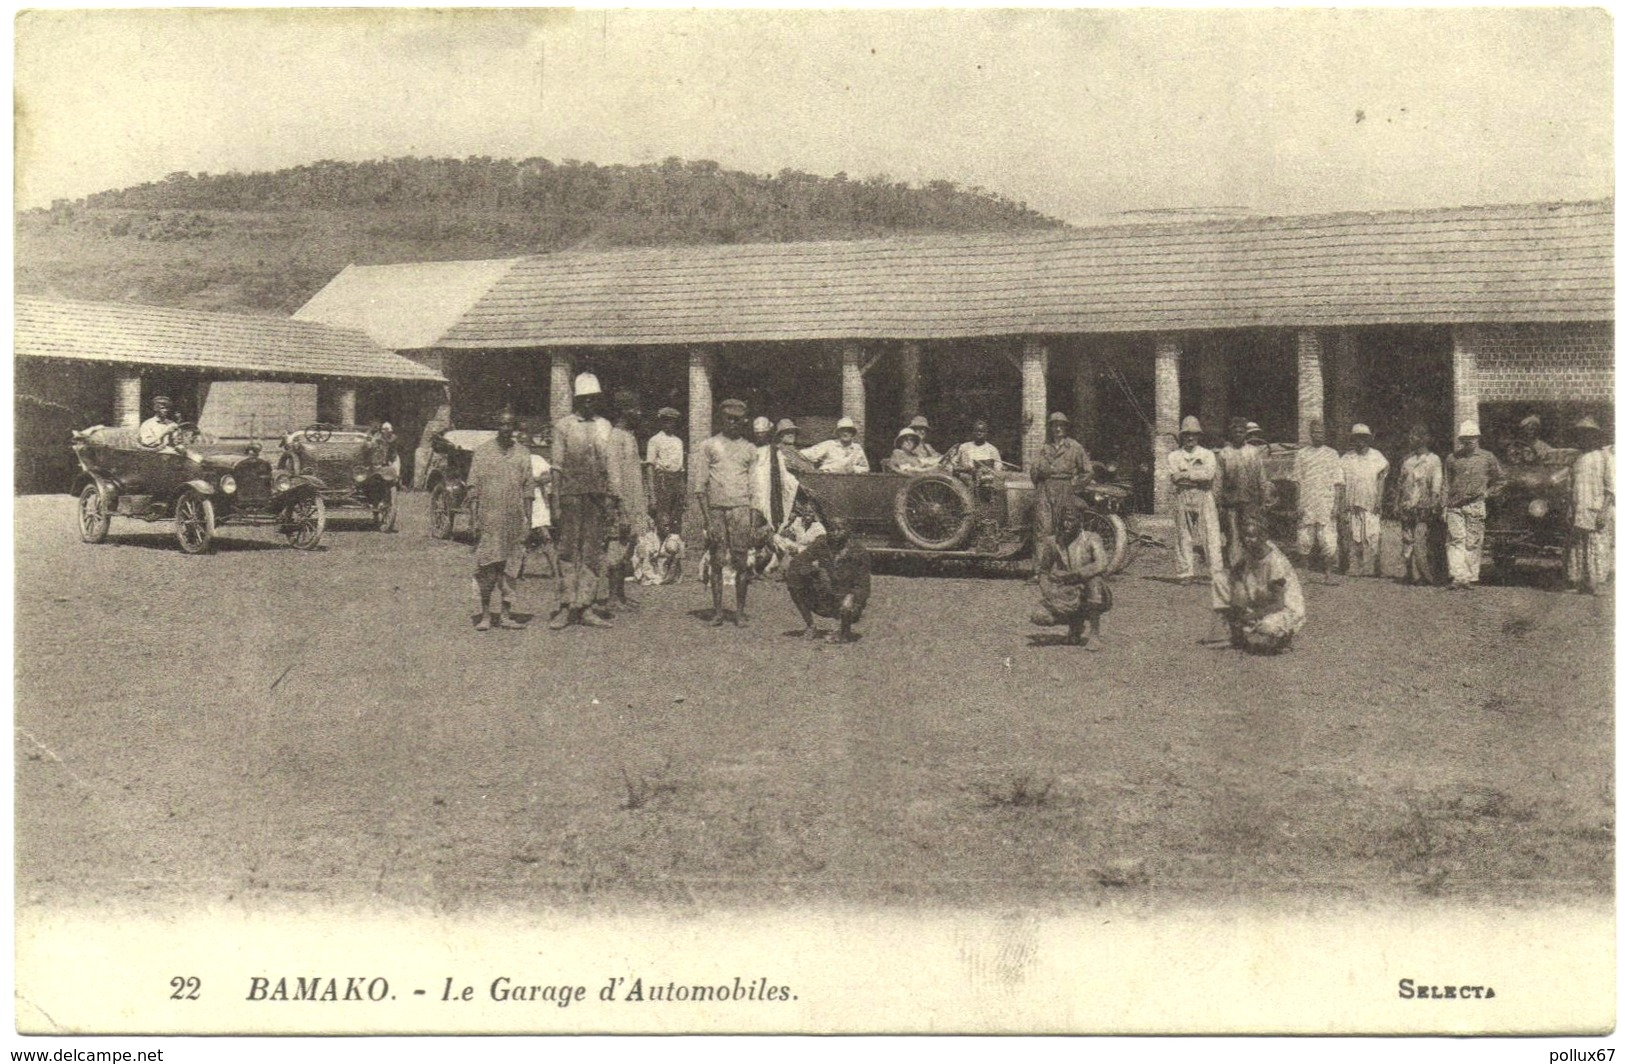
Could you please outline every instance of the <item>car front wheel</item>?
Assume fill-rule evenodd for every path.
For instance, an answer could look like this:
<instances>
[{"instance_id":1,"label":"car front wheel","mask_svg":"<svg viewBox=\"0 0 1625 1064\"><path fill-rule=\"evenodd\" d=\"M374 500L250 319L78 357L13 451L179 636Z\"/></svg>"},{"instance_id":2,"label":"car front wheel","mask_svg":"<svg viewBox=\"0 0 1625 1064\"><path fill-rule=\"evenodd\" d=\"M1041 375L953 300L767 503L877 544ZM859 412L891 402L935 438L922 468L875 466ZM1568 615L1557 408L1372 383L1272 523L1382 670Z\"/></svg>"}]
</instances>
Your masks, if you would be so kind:
<instances>
[{"instance_id":1,"label":"car front wheel","mask_svg":"<svg viewBox=\"0 0 1625 1064\"><path fill-rule=\"evenodd\" d=\"M430 512L430 533L433 538L445 540L451 538L454 520L446 490L443 485L437 485L432 491L429 504Z\"/></svg>"},{"instance_id":2,"label":"car front wheel","mask_svg":"<svg viewBox=\"0 0 1625 1064\"><path fill-rule=\"evenodd\" d=\"M1096 533L1101 539L1109 556L1108 573L1119 573L1129 563L1128 550L1129 536L1127 527L1122 518L1115 514L1092 510L1083 512L1081 524L1084 529Z\"/></svg>"},{"instance_id":3,"label":"car front wheel","mask_svg":"<svg viewBox=\"0 0 1625 1064\"><path fill-rule=\"evenodd\" d=\"M319 545L325 530L325 504L320 496L312 492L291 503L285 512L282 531L293 548L310 551Z\"/></svg>"},{"instance_id":4,"label":"car front wheel","mask_svg":"<svg viewBox=\"0 0 1625 1064\"><path fill-rule=\"evenodd\" d=\"M102 543L107 537L110 525L110 515L106 509L101 491L93 482L84 488L78 497L78 511L80 534L83 542L94 544Z\"/></svg>"},{"instance_id":5,"label":"car front wheel","mask_svg":"<svg viewBox=\"0 0 1625 1064\"><path fill-rule=\"evenodd\" d=\"M174 520L177 540L183 552L194 555L206 553L211 548L215 530L214 508L211 500L195 492L188 491L183 494L176 504Z\"/></svg>"},{"instance_id":6,"label":"car front wheel","mask_svg":"<svg viewBox=\"0 0 1625 1064\"><path fill-rule=\"evenodd\" d=\"M387 533L396 531L398 512L398 488L394 485L389 485L382 496L372 506L376 530Z\"/></svg>"}]
</instances>

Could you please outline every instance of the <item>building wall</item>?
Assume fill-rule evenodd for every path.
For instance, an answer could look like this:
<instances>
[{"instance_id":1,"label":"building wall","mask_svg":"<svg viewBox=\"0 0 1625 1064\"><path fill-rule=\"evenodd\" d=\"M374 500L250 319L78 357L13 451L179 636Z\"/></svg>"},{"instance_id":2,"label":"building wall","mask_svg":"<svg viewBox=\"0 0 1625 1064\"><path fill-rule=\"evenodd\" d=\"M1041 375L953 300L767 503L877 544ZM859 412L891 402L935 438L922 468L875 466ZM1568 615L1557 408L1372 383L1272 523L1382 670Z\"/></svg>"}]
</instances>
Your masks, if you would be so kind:
<instances>
[{"instance_id":1,"label":"building wall","mask_svg":"<svg viewBox=\"0 0 1625 1064\"><path fill-rule=\"evenodd\" d=\"M1614 343L1611 323L1566 323L1558 324L1492 325L1478 327L1477 338L1478 395L1480 402L1611 402L1614 388Z\"/></svg>"}]
</instances>

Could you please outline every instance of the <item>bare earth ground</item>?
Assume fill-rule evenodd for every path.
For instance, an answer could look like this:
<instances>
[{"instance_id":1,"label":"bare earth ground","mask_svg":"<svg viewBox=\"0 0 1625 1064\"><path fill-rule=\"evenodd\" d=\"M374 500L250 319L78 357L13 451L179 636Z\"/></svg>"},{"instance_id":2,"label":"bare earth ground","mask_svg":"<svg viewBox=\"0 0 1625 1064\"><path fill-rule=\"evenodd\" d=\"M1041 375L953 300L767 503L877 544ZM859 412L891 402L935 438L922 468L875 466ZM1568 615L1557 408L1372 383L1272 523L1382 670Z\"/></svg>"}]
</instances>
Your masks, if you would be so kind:
<instances>
[{"instance_id":1,"label":"bare earth ground","mask_svg":"<svg viewBox=\"0 0 1625 1064\"><path fill-rule=\"evenodd\" d=\"M1320 898L1381 902L1424 896L1510 902L1612 897L1612 605L1523 585L1452 595L1366 579L1306 588L1311 621L1293 653L1265 659L1207 646L1206 589L1162 582L1168 556L1153 550L1121 578L1100 653L1031 643L1034 588L1017 579L881 575L857 645L838 648L786 638L797 622L781 584L757 585L752 628L709 630L699 618L707 594L695 581L653 591L611 631L545 631L548 581L526 578L520 608L541 614L528 632L472 632L469 548L427 538L422 496L408 497L398 536L335 525L318 553L287 550L270 530L223 527L216 555L183 557L164 527L116 520L108 545L80 544L68 497L16 499L16 892L20 906L140 899L220 902L375 901L458 911L499 903L551 908L652 903L692 908L829 901L920 904L1083 903L1138 893L1147 903Z\"/></svg>"}]
</instances>

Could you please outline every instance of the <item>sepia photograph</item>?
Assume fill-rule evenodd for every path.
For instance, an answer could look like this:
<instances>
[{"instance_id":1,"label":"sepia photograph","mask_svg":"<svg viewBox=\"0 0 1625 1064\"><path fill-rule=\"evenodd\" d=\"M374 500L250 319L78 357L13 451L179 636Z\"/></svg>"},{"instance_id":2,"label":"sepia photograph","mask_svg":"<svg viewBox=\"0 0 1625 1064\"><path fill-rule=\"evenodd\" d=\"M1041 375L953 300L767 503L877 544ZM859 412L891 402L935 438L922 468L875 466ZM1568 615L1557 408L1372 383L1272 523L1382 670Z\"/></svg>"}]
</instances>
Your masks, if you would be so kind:
<instances>
[{"instance_id":1,"label":"sepia photograph","mask_svg":"<svg viewBox=\"0 0 1625 1064\"><path fill-rule=\"evenodd\" d=\"M229 9L13 9L13 1045L140 1050L188 1034L273 1059L257 1036L630 1034L1483 1036L1448 1050L1478 1060L1507 1036L1543 1036L1505 1059L1584 1060L1616 1026L1614 611L1614 18L1605 8ZM1434 1042L1402 1040L1364 1051L1410 1060Z\"/></svg>"}]
</instances>

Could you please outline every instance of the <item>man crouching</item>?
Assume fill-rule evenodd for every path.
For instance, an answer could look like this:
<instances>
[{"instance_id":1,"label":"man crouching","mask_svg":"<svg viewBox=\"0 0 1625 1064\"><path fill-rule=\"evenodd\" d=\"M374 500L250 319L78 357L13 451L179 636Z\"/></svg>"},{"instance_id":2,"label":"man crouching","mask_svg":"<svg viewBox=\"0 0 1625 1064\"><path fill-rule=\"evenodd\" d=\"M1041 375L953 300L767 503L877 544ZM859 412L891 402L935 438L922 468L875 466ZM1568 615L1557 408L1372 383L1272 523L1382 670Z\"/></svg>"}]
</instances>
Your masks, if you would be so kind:
<instances>
[{"instance_id":1,"label":"man crouching","mask_svg":"<svg viewBox=\"0 0 1625 1064\"><path fill-rule=\"evenodd\" d=\"M1081 515L1076 504L1066 502L1056 508L1054 536L1045 536L1040 542L1036 568L1042 602L1030 620L1041 626L1067 625L1069 644L1086 645L1085 626L1092 638L1100 639L1100 617L1111 608L1111 592L1104 579L1111 557L1098 533L1082 529Z\"/></svg>"},{"instance_id":2,"label":"man crouching","mask_svg":"<svg viewBox=\"0 0 1625 1064\"><path fill-rule=\"evenodd\" d=\"M1217 611L1229 626L1231 645L1255 653L1277 653L1290 647L1293 637L1304 625L1306 618L1305 604L1300 584L1291 564L1269 539L1262 518L1250 516L1244 520L1241 535L1241 554L1236 564L1230 568L1221 587L1216 586Z\"/></svg>"},{"instance_id":3,"label":"man crouching","mask_svg":"<svg viewBox=\"0 0 1625 1064\"><path fill-rule=\"evenodd\" d=\"M826 637L831 644L853 642L852 625L860 619L869 597L871 569L869 556L863 547L851 539L849 528L843 520L832 519L827 532L791 558L785 572L785 583L804 624L803 638L814 639L819 636L813 619L814 615L840 620L840 630Z\"/></svg>"}]
</instances>

